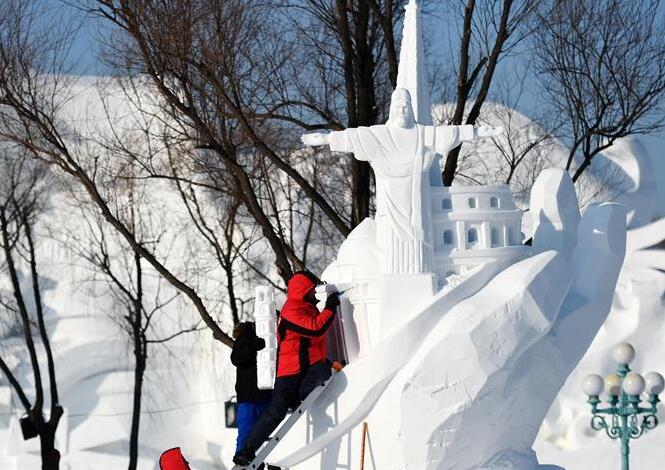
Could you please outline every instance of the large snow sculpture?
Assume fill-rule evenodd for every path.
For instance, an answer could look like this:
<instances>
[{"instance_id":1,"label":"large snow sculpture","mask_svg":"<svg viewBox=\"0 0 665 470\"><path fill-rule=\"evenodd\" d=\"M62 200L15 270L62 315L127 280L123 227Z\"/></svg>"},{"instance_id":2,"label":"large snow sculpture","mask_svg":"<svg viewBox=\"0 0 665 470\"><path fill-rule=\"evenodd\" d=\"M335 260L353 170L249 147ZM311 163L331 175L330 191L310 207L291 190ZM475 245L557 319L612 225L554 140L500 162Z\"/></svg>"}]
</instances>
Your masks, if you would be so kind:
<instances>
[{"instance_id":1,"label":"large snow sculpture","mask_svg":"<svg viewBox=\"0 0 665 470\"><path fill-rule=\"evenodd\" d=\"M481 127L475 130L473 126L437 126L422 124L415 121L410 92L402 87L393 91L389 119L386 124L334 132L327 134L322 133L303 135L303 142L308 145L329 145L332 151L352 152L356 159L370 162L376 178L376 217L378 244L382 253L381 265L383 274L419 274L431 272L432 267L427 264L432 258L432 248L427 222L430 217L428 202L429 190L429 171L436 154L444 154L464 141L480 137L488 137L501 133L500 129Z\"/></svg>"},{"instance_id":2,"label":"large snow sculpture","mask_svg":"<svg viewBox=\"0 0 665 470\"><path fill-rule=\"evenodd\" d=\"M332 151L353 152L356 159L370 162L376 177L376 207L377 241L382 253L381 270L382 274L416 274L431 273L432 245L429 226L431 211L429 204L429 176L430 168L438 155L444 155L463 141L500 134L502 130L489 127L457 126L432 126L431 101L428 84L420 17L417 1L411 0L406 8L403 36L397 82L397 89L393 92L388 122L384 125L378 125L329 133L315 133L302 136L305 145L329 145Z\"/></svg>"},{"instance_id":3,"label":"large snow sculpture","mask_svg":"<svg viewBox=\"0 0 665 470\"><path fill-rule=\"evenodd\" d=\"M373 458L376 469L543 470L552 466L540 466L531 448L541 422L562 384L587 348L607 314L625 250L625 209L615 203L589 206L578 226L576 246L570 260L562 250L558 232L537 240L546 251L511 266L492 264L475 268L461 283L436 295L423 310L364 356L347 366L312 412L312 428L305 422L276 449L282 458L276 462L293 469L328 469L358 461L360 448L360 427L363 421L369 423ZM572 197L566 196L545 204L570 213ZM554 199L568 183L563 177L544 192ZM565 223L562 232L569 230Z\"/></svg>"},{"instance_id":4,"label":"large snow sculpture","mask_svg":"<svg viewBox=\"0 0 665 470\"><path fill-rule=\"evenodd\" d=\"M354 289L353 306L369 304L378 293L380 309L368 323L367 310L345 310L345 327L355 322L357 332L377 323L381 333L369 348L360 345L361 354L342 371L310 411L311 420L300 422L277 448L277 464L293 469L329 469L353 465L359 457L362 421L370 425L372 466L386 470L422 469L489 470L529 470L555 468L540 466L531 448L545 413L607 314L625 250L625 210L617 204L591 205L580 222L577 198L568 174L555 170L546 171L534 186L535 228L533 257L520 261L528 252L517 232L522 215L501 188L432 188L425 176L437 152L444 152L473 134L465 127L434 127L414 119L411 102L422 104L424 72L417 3L412 0L406 10L403 51L399 74L412 80L394 93L390 119L386 125L303 137L305 144L330 144L333 150L353 151L357 159L370 161L377 175L377 238L371 239L373 225L365 224L352 233L335 263L324 273L324 279L342 286L358 285L361 271L367 276L361 282L379 289ZM474 241L487 250L481 261L467 262L460 280L437 292L432 283L429 295L422 279L434 279L437 266L450 264L450 258L469 246L470 229L475 228ZM434 234L455 228L448 257L432 258ZM360 256L358 267L344 254L351 249L379 254L381 265L376 281L366 263L370 256ZM463 210L455 214L455 205L467 203ZM458 200L444 207L445 196ZM403 72L404 68L417 70L415 75ZM361 343L371 335L359 333ZM434 210L432 202L442 204Z\"/></svg>"},{"instance_id":5,"label":"large snow sculpture","mask_svg":"<svg viewBox=\"0 0 665 470\"><path fill-rule=\"evenodd\" d=\"M376 185L376 241L380 254L380 273L378 284L382 312L381 337L386 337L411 318L414 313L426 305L441 283L441 279L437 279L432 234L432 211L430 197L430 170L434 161L464 141L497 135L503 132L501 128L462 126L432 126L431 109L418 7L416 1L412 0L407 7L397 86L392 95L389 118L386 124L328 133L315 133L303 135L302 140L306 146L329 145L332 151L351 152L356 159L369 162L374 170ZM403 296L404 291L412 293L410 297Z\"/></svg>"}]
</instances>

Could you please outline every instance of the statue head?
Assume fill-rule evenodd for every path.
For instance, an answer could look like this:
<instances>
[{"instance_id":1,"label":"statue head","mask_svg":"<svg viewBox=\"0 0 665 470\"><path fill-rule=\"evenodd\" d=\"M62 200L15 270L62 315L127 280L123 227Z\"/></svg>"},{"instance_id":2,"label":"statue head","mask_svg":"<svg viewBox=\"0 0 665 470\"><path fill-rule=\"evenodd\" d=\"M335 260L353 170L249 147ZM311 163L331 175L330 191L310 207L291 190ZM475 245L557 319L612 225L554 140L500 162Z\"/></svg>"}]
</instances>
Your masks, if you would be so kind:
<instances>
[{"instance_id":1,"label":"statue head","mask_svg":"<svg viewBox=\"0 0 665 470\"><path fill-rule=\"evenodd\" d=\"M415 122L410 93L407 89L401 88L396 88L392 94L388 124L398 126L404 128L409 128L413 126Z\"/></svg>"}]
</instances>

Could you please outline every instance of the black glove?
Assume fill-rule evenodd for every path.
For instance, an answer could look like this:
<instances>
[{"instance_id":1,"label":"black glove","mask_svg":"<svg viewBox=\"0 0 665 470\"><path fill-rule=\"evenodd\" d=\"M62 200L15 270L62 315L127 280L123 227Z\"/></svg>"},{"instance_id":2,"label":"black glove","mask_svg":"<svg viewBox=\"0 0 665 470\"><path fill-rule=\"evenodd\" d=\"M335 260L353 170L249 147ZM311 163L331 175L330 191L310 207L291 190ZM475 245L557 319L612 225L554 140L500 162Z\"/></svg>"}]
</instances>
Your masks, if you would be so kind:
<instances>
[{"instance_id":1,"label":"black glove","mask_svg":"<svg viewBox=\"0 0 665 470\"><path fill-rule=\"evenodd\" d=\"M260 351L264 349L266 345L265 341L264 339L257 336L257 337L254 338L254 348L256 351Z\"/></svg>"},{"instance_id":2,"label":"black glove","mask_svg":"<svg viewBox=\"0 0 665 470\"><path fill-rule=\"evenodd\" d=\"M340 305L339 292L334 292L329 294L326 301L325 308L335 312L337 308Z\"/></svg>"}]
</instances>

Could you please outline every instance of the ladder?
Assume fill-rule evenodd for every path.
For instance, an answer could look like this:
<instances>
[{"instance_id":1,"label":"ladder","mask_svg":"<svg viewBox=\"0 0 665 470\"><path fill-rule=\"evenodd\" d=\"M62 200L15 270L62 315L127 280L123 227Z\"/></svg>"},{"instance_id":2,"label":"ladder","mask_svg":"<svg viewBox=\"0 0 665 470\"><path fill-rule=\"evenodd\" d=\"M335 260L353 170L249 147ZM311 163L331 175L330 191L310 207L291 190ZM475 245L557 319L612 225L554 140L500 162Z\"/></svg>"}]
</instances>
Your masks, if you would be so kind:
<instances>
[{"instance_id":1,"label":"ladder","mask_svg":"<svg viewBox=\"0 0 665 470\"><path fill-rule=\"evenodd\" d=\"M260 449L251 463L246 468L236 464L231 470L257 470L268 457L271 452L296 423L303 414L307 411L326 388L332 381L337 373L333 370L331 377L311 391L309 395L305 398L298 407L281 425L276 432Z\"/></svg>"}]
</instances>

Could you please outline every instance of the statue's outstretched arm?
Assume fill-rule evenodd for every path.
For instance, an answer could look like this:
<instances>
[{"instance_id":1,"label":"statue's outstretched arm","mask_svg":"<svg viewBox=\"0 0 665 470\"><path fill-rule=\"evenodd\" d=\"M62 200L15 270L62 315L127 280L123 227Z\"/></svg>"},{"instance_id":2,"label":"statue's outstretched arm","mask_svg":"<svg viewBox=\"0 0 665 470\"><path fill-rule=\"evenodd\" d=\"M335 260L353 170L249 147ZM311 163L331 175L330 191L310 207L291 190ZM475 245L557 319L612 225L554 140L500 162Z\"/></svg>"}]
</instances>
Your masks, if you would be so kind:
<instances>
[{"instance_id":1,"label":"statue's outstretched arm","mask_svg":"<svg viewBox=\"0 0 665 470\"><path fill-rule=\"evenodd\" d=\"M452 149L458 146L463 142L467 141L471 141L477 138L485 138L500 135L505 131L502 127L483 126L475 127L472 125L460 125L456 126L450 125L443 125L441 126L434 126L435 133L434 150L439 154L444 155Z\"/></svg>"},{"instance_id":2,"label":"statue's outstretched arm","mask_svg":"<svg viewBox=\"0 0 665 470\"><path fill-rule=\"evenodd\" d=\"M313 132L315 133L304 134L301 136L301 140L304 145L309 146L315 146L330 145L331 132Z\"/></svg>"},{"instance_id":3,"label":"statue's outstretched arm","mask_svg":"<svg viewBox=\"0 0 665 470\"><path fill-rule=\"evenodd\" d=\"M301 140L305 146L317 146L328 145L332 151L347 152L354 152L353 146L348 137L346 129L341 131L323 132L316 132L302 135Z\"/></svg>"},{"instance_id":4,"label":"statue's outstretched arm","mask_svg":"<svg viewBox=\"0 0 665 470\"><path fill-rule=\"evenodd\" d=\"M504 127L481 126L479 127L474 127L474 138L483 138L492 137L500 135L504 133Z\"/></svg>"}]
</instances>

